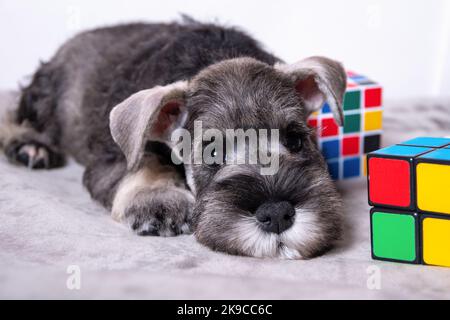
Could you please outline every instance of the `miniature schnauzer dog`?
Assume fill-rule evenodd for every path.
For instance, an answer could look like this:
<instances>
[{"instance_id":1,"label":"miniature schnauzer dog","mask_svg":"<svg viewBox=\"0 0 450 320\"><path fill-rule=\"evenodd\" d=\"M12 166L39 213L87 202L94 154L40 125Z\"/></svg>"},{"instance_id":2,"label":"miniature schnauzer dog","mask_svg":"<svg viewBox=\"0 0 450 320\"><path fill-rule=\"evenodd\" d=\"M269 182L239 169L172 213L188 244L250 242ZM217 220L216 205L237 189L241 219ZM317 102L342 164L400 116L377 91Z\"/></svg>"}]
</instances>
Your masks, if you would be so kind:
<instances>
[{"instance_id":1,"label":"miniature schnauzer dog","mask_svg":"<svg viewBox=\"0 0 450 320\"><path fill-rule=\"evenodd\" d=\"M341 64L323 57L312 57L293 64L286 64L264 50L255 40L239 30L191 21L162 24L130 24L98 29L79 34L62 46L48 63L43 63L35 73L30 84L23 89L14 121L2 138L6 156L11 162L35 169L49 169L63 166L68 154L85 167L83 182L92 197L110 211L113 219L125 223L139 235L170 236L193 232L199 242L215 250L238 255L306 259L325 253L340 236L342 209L341 199L328 173L326 164L315 141L315 133L307 125L307 118L327 101L338 124L343 124L342 102L346 86L346 75ZM179 127L193 133L195 121L201 121L204 127L223 131L236 128L279 129L279 168L273 175L261 175L260 164L220 165L185 163L177 166L172 160L171 133ZM192 148L203 148L202 144L192 143Z\"/></svg>"}]
</instances>

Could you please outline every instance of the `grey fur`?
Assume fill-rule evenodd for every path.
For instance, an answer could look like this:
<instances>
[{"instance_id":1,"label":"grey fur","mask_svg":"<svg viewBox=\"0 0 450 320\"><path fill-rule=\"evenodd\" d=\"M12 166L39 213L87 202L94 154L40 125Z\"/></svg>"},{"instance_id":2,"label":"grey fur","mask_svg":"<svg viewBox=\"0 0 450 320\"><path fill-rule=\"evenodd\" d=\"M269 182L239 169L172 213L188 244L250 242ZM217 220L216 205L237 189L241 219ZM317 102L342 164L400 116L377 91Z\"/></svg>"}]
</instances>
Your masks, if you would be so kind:
<instances>
[{"instance_id":1,"label":"grey fur","mask_svg":"<svg viewBox=\"0 0 450 320\"><path fill-rule=\"evenodd\" d=\"M309 108L312 111L317 110L323 106L324 102L328 101L329 104L337 123L343 126L344 120L342 107L343 99L346 88L346 75L342 65L332 60L322 57L311 57L290 65L283 64L276 66L281 70L292 75L294 81L301 81L306 80L311 77L317 87L312 89L319 93L319 100L314 104L305 102L305 107Z\"/></svg>"},{"instance_id":2,"label":"grey fur","mask_svg":"<svg viewBox=\"0 0 450 320\"><path fill-rule=\"evenodd\" d=\"M186 89L187 91L187 83L182 81L177 83L163 87L158 86L148 90L144 90L134 94L123 102L114 108L110 114L110 127L112 136L126 156L129 170L135 170L144 154L147 141L160 141L165 143L171 139L166 135L170 135L170 131L157 135L153 132L152 128L158 120L158 116L167 102L183 101Z\"/></svg>"},{"instance_id":3,"label":"grey fur","mask_svg":"<svg viewBox=\"0 0 450 320\"><path fill-rule=\"evenodd\" d=\"M326 164L318 149L313 132L306 125L307 116L319 106L318 100L327 98L339 123L342 119L342 100L345 87L345 75L340 65L328 59L316 57L290 66L277 64L280 60L266 52L251 38L238 30L191 22L183 24L134 24L94 30L80 34L65 44L50 62L43 64L36 73L31 84L24 88L15 123L23 129L4 148L11 161L23 162L23 148L30 145L45 149L50 160L45 167L51 168L63 165L64 155L69 154L86 167L83 181L93 198L111 210L114 218L130 225L138 234L167 236L190 232L185 224L191 222L197 238L200 242L214 249L234 254L291 258L309 258L326 251L341 234L341 200L327 172ZM174 127L182 126L192 132L194 120L202 120L205 127L223 130L230 128L281 129L281 142L287 150L281 154L279 173L273 176L260 176L257 165L229 166L186 165L187 182L183 170L171 163L164 144ZM289 201L297 211L292 227L281 234L263 234L258 226L253 212L268 201ZM181 108L169 127L154 135L166 105L175 101ZM306 80L306 91L298 90L298 84ZM301 148L293 148L291 144L301 141Z\"/></svg>"}]
</instances>

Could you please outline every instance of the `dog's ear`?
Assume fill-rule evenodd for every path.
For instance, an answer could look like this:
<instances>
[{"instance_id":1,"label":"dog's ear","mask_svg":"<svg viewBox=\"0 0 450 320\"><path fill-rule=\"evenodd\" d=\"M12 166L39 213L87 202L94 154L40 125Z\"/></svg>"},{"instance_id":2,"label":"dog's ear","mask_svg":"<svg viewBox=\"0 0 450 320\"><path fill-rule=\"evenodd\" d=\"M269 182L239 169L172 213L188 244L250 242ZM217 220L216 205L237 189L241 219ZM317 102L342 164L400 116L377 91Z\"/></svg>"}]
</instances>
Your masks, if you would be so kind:
<instances>
[{"instance_id":1,"label":"dog's ear","mask_svg":"<svg viewBox=\"0 0 450 320\"><path fill-rule=\"evenodd\" d=\"M290 75L295 84L295 88L302 98L308 111L311 113L320 109L324 104L327 101L338 125L342 126L344 121L342 105L346 88L346 72L341 64L333 60L323 57L311 57L292 64L277 64L275 67L279 70Z\"/></svg>"},{"instance_id":2,"label":"dog's ear","mask_svg":"<svg viewBox=\"0 0 450 320\"><path fill-rule=\"evenodd\" d=\"M151 89L141 91L134 94L118 105L110 112L110 128L112 136L127 158L128 169L133 170L138 166L143 155L147 141L158 141L166 143L170 142L170 136L173 130L182 126L187 116L185 98L188 85L187 81L182 81L164 86L158 86Z\"/></svg>"}]
</instances>

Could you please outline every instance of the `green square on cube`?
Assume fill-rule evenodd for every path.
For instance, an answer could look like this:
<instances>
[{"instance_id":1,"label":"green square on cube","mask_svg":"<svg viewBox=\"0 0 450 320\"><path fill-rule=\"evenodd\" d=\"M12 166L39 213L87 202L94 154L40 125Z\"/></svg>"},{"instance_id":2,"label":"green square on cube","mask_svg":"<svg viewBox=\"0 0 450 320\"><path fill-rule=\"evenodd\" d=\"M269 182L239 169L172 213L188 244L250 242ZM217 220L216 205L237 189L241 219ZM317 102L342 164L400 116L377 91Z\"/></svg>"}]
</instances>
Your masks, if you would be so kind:
<instances>
[{"instance_id":1,"label":"green square on cube","mask_svg":"<svg viewBox=\"0 0 450 320\"><path fill-rule=\"evenodd\" d=\"M361 124L361 116L358 112L358 114L345 115L344 124L344 133L349 133L360 132Z\"/></svg>"},{"instance_id":2,"label":"green square on cube","mask_svg":"<svg viewBox=\"0 0 450 320\"><path fill-rule=\"evenodd\" d=\"M418 261L417 246L417 222L416 215L412 214L403 214L383 212L376 208L372 210L371 220L372 244L372 251L373 257L377 259L398 261L414 263Z\"/></svg>"},{"instance_id":3,"label":"green square on cube","mask_svg":"<svg viewBox=\"0 0 450 320\"><path fill-rule=\"evenodd\" d=\"M345 111L349 110L353 110L360 109L361 99L361 92L359 91L347 91L344 97L344 104L343 108Z\"/></svg>"}]
</instances>

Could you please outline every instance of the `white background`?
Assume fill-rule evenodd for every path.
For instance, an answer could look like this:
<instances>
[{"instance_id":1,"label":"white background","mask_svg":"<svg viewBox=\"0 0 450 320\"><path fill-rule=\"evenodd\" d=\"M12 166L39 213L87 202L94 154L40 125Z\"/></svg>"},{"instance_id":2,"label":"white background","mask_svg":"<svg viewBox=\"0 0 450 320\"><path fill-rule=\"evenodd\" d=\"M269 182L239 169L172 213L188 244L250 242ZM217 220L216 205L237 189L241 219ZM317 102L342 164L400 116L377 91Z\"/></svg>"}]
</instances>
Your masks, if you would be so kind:
<instances>
[{"instance_id":1,"label":"white background","mask_svg":"<svg viewBox=\"0 0 450 320\"><path fill-rule=\"evenodd\" d=\"M130 0L126 1L96 0L0 0L0 88L16 88L19 82L23 84L41 60L48 60L60 44L79 30L121 22L136 21L170 21L178 18L180 13L187 13L197 19L210 22L216 20L226 25L236 25L247 31L263 43L266 48L288 62L293 62L303 57L319 54L329 56L344 62L347 68L363 73L380 82L385 88L385 97L389 99L450 95L450 0L289 0L190 0Z\"/></svg>"}]
</instances>

